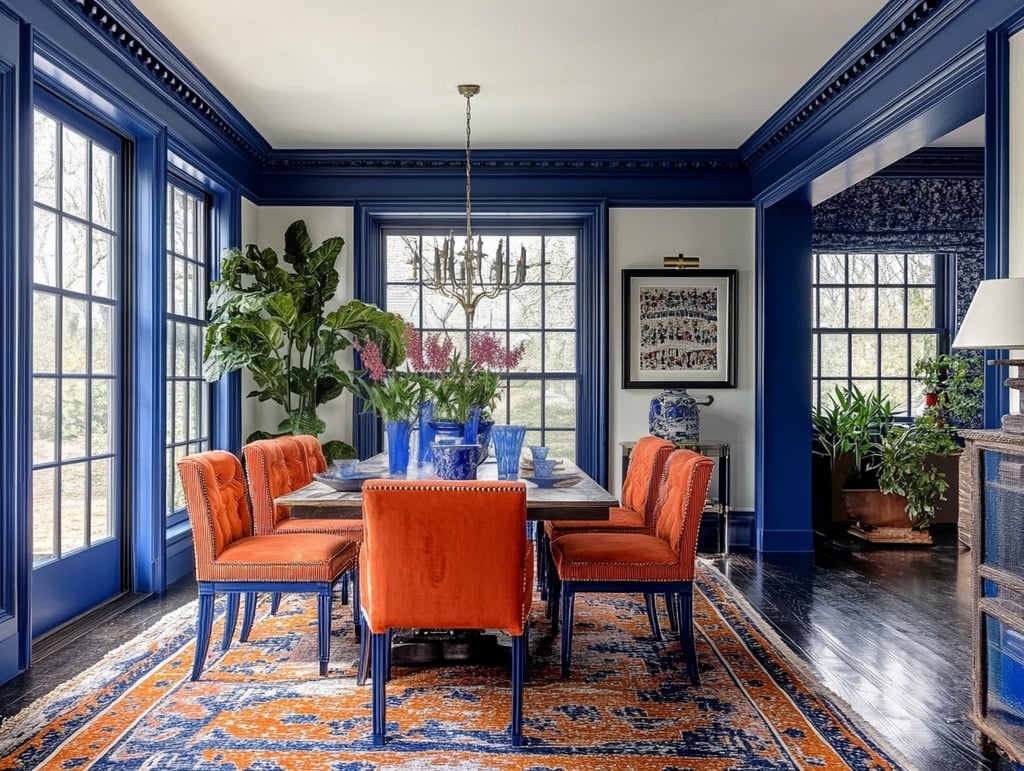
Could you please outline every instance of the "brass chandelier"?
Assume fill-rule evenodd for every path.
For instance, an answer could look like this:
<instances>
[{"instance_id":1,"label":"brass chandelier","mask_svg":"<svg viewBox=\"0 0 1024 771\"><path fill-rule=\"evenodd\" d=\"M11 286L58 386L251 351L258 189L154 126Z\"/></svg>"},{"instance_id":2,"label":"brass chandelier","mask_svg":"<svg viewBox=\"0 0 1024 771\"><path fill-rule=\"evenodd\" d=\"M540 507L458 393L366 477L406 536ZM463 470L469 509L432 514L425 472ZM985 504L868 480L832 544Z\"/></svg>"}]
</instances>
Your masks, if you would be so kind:
<instances>
[{"instance_id":1,"label":"brass chandelier","mask_svg":"<svg viewBox=\"0 0 1024 771\"><path fill-rule=\"evenodd\" d=\"M465 166L466 212L465 239L461 250L456 251L456 240L452 231L439 249L435 247L432 267L425 265L421 254L418 259L421 285L456 301L465 311L467 328L472 330L474 315L479 304L484 298L493 299L503 292L515 290L524 284L527 270L526 246L522 246L514 267L511 254L505 255L503 241L499 241L493 260L489 260L483 249L482 237L477 236L475 246L471 218L471 98L480 92L480 86L473 84L460 84L457 88L466 101L466 162Z\"/></svg>"}]
</instances>

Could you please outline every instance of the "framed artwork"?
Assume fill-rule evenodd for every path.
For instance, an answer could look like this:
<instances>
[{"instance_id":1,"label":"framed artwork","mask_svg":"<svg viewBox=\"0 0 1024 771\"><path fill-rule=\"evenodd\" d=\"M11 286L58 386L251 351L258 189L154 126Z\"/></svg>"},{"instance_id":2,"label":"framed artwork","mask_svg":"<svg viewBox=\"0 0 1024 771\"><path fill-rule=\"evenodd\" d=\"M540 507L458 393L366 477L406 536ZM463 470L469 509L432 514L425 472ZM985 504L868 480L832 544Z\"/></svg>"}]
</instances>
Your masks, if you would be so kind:
<instances>
[{"instance_id":1,"label":"framed artwork","mask_svg":"<svg viewBox=\"0 0 1024 771\"><path fill-rule=\"evenodd\" d=\"M624 269L622 274L623 344L623 388L669 388L674 387L735 388L735 348L736 326L735 292L736 270Z\"/></svg>"}]
</instances>

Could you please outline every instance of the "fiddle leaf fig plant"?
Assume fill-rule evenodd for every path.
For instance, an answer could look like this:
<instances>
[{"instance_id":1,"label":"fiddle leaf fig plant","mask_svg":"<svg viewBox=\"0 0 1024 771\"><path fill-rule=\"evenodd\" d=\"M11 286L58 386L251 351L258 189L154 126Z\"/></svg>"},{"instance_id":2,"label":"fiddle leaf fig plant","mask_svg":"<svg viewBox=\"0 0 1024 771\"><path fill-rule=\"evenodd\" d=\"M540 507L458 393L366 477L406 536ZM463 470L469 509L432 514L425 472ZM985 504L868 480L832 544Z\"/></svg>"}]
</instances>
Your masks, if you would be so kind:
<instances>
[{"instance_id":1,"label":"fiddle leaf fig plant","mask_svg":"<svg viewBox=\"0 0 1024 771\"><path fill-rule=\"evenodd\" d=\"M314 248L304 220L296 220L286 230L283 260L290 270L280 264L276 251L251 244L227 251L221 262L221 279L212 283L208 304L210 321L205 335L204 378L212 383L232 371L248 369L257 387L247 396L280 404L286 415L276 428L276 434L322 434L328 428L316 409L347 391L355 393L354 375L340 366L337 355L357 342L372 341L379 349L386 366L394 367L405 359L405 322L397 315L372 305L353 299L330 311L326 307L340 284L335 264L345 242L339 235L327 239ZM346 443L335 439L324 444L324 453L328 460L356 456L355 449ZM246 441L275 435L261 430L246 437Z\"/></svg>"}]
</instances>

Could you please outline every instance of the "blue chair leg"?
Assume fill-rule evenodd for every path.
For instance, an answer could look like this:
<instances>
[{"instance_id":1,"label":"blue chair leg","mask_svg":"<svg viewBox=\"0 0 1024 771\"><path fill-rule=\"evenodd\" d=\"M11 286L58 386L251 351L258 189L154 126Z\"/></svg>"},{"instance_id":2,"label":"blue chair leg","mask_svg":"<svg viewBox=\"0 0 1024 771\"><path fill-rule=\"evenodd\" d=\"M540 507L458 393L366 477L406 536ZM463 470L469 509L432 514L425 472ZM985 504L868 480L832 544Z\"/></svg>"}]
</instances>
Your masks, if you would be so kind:
<instances>
[{"instance_id":1,"label":"blue chair leg","mask_svg":"<svg viewBox=\"0 0 1024 771\"><path fill-rule=\"evenodd\" d=\"M331 611L332 599L332 589L330 584L323 584L318 590L318 638L319 672L320 676L327 676L330 646Z\"/></svg>"},{"instance_id":2,"label":"blue chair leg","mask_svg":"<svg viewBox=\"0 0 1024 771\"><path fill-rule=\"evenodd\" d=\"M387 632L387 639L385 647L385 663L386 681L390 682L392 678L392 656L393 630L389 629Z\"/></svg>"},{"instance_id":3,"label":"blue chair leg","mask_svg":"<svg viewBox=\"0 0 1024 771\"><path fill-rule=\"evenodd\" d=\"M221 646L222 650L228 650L230 647L236 624L240 597L240 593L236 592L228 592L226 599L226 605L225 624Z\"/></svg>"},{"instance_id":4,"label":"blue chair leg","mask_svg":"<svg viewBox=\"0 0 1024 771\"><path fill-rule=\"evenodd\" d=\"M356 682L357 686L364 686L368 672L370 661L371 650L369 629L364 618L361 622L362 631L359 640L359 659L357 667L357 677Z\"/></svg>"},{"instance_id":5,"label":"blue chair leg","mask_svg":"<svg viewBox=\"0 0 1024 771\"><path fill-rule=\"evenodd\" d=\"M281 592L272 592L270 615L277 615L279 607L281 596Z\"/></svg>"},{"instance_id":6,"label":"blue chair leg","mask_svg":"<svg viewBox=\"0 0 1024 771\"><path fill-rule=\"evenodd\" d=\"M361 639L361 635L362 627L360 617L360 598L359 587L358 568L354 568L351 574L352 584L352 605L351 603L354 631L357 641ZM349 579L349 574L345 574L346 586Z\"/></svg>"},{"instance_id":7,"label":"blue chair leg","mask_svg":"<svg viewBox=\"0 0 1024 771\"><path fill-rule=\"evenodd\" d=\"M255 592L247 592L245 595L245 601L242 624L239 636L240 642L247 642L249 638L254 622L257 602L258 602L258 594Z\"/></svg>"},{"instance_id":8,"label":"blue chair leg","mask_svg":"<svg viewBox=\"0 0 1024 771\"><path fill-rule=\"evenodd\" d=\"M524 627L524 631L523 636L524 640L523 645L523 673L524 681L528 681L530 678L529 651L530 627L528 620Z\"/></svg>"},{"instance_id":9,"label":"blue chair leg","mask_svg":"<svg viewBox=\"0 0 1024 771\"><path fill-rule=\"evenodd\" d=\"M538 522L536 533L536 573L537 583L540 589L540 596L542 601L547 601L549 588L547 579L548 563L548 558L546 554L548 547L547 535L542 522Z\"/></svg>"},{"instance_id":10,"label":"blue chair leg","mask_svg":"<svg viewBox=\"0 0 1024 771\"><path fill-rule=\"evenodd\" d=\"M663 639L660 627L657 610L655 602L656 596L654 593L646 593L644 594L647 615L652 629L652 634L654 639L659 641Z\"/></svg>"},{"instance_id":11,"label":"blue chair leg","mask_svg":"<svg viewBox=\"0 0 1024 771\"><path fill-rule=\"evenodd\" d=\"M512 657L512 714L510 731L512 746L522 746L522 708L524 673L527 658L525 648L526 635L524 630L524 634L512 637L513 646Z\"/></svg>"},{"instance_id":12,"label":"blue chair leg","mask_svg":"<svg viewBox=\"0 0 1024 771\"><path fill-rule=\"evenodd\" d=\"M569 674L571 651L574 614L574 608L575 588L569 583L561 584L562 625L561 640L561 678L567 678Z\"/></svg>"},{"instance_id":13,"label":"blue chair leg","mask_svg":"<svg viewBox=\"0 0 1024 771\"><path fill-rule=\"evenodd\" d=\"M678 631L678 619L677 608L673 593L667 591L664 595L671 631Z\"/></svg>"},{"instance_id":14,"label":"blue chair leg","mask_svg":"<svg viewBox=\"0 0 1024 771\"><path fill-rule=\"evenodd\" d=\"M349 573L345 573L341 579L341 601L343 605L349 603Z\"/></svg>"},{"instance_id":15,"label":"blue chair leg","mask_svg":"<svg viewBox=\"0 0 1024 771\"><path fill-rule=\"evenodd\" d=\"M213 619L213 608L214 598L212 592L203 592L201 587L198 602L198 607L196 641L196 646L191 678L194 681L198 680L208 651L212 629Z\"/></svg>"},{"instance_id":16,"label":"blue chair leg","mask_svg":"<svg viewBox=\"0 0 1024 771\"><path fill-rule=\"evenodd\" d=\"M371 637L372 641L371 663L372 671L372 739L374 747L383 747L385 743L386 697L385 687L389 637L389 633L373 633Z\"/></svg>"},{"instance_id":17,"label":"blue chair leg","mask_svg":"<svg viewBox=\"0 0 1024 771\"><path fill-rule=\"evenodd\" d=\"M693 629L692 606L692 588L677 594L678 599L680 640L687 672L693 685L700 685L700 677L697 662Z\"/></svg>"}]
</instances>

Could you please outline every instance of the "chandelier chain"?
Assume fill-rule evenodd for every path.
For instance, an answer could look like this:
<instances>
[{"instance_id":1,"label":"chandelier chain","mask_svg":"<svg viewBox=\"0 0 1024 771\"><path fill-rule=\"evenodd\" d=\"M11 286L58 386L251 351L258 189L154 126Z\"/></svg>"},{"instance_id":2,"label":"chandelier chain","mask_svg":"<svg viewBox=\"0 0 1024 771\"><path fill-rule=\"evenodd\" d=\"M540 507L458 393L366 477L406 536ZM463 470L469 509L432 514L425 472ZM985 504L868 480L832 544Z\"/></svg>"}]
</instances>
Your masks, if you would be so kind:
<instances>
[{"instance_id":1,"label":"chandelier chain","mask_svg":"<svg viewBox=\"0 0 1024 771\"><path fill-rule=\"evenodd\" d=\"M471 225L471 176L470 172L471 166L471 99L473 94L467 91L466 96L466 234L467 244L471 241L472 236Z\"/></svg>"}]
</instances>

